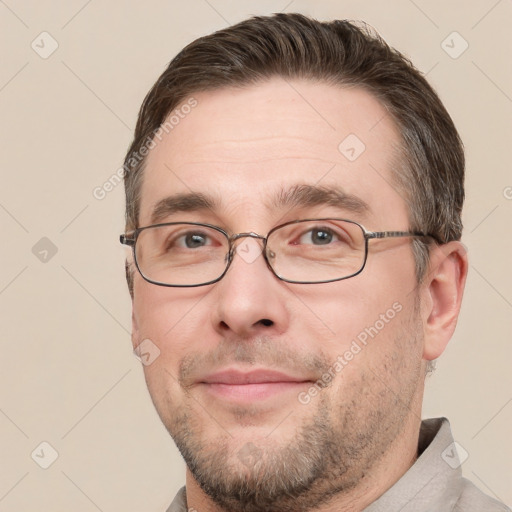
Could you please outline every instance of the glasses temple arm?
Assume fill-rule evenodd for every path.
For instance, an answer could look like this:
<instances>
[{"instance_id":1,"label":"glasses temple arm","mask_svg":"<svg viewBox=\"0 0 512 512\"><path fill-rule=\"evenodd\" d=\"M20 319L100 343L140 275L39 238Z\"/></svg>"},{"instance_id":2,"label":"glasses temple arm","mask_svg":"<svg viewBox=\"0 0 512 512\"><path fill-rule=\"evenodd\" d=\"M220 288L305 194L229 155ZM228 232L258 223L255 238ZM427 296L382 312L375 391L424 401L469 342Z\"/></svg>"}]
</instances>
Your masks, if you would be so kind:
<instances>
[{"instance_id":1,"label":"glasses temple arm","mask_svg":"<svg viewBox=\"0 0 512 512\"><path fill-rule=\"evenodd\" d=\"M427 237L432 238L437 241L437 237L431 234L419 232L397 231L384 231L380 232L366 232L365 235L367 239L395 237Z\"/></svg>"},{"instance_id":2,"label":"glasses temple arm","mask_svg":"<svg viewBox=\"0 0 512 512\"><path fill-rule=\"evenodd\" d=\"M132 234L121 234L120 237L120 243L126 245L130 246L134 246L135 242L135 236Z\"/></svg>"}]
</instances>

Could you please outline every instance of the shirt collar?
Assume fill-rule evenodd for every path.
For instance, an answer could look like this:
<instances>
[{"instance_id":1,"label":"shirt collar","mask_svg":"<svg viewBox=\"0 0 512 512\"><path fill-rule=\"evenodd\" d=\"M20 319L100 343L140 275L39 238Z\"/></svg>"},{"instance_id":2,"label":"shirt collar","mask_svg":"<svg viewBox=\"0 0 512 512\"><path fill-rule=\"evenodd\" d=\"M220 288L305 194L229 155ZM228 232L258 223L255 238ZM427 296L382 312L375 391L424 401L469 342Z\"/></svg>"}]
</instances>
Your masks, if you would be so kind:
<instances>
[{"instance_id":1,"label":"shirt collar","mask_svg":"<svg viewBox=\"0 0 512 512\"><path fill-rule=\"evenodd\" d=\"M452 510L461 492L463 483L460 463L448 420L444 418L436 418L422 421L418 445L419 457L410 469L387 491L379 498L365 509L364 512L382 512L392 510L403 512L447 512Z\"/></svg>"}]
</instances>

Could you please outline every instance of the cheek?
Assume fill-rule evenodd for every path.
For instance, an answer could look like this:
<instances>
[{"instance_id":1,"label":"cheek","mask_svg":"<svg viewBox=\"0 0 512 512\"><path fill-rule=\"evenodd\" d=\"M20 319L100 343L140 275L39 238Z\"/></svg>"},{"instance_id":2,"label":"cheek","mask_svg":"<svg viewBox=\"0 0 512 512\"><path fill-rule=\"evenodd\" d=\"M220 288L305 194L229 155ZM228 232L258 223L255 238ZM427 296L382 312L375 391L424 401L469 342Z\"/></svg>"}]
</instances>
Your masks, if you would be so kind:
<instances>
[{"instance_id":1,"label":"cheek","mask_svg":"<svg viewBox=\"0 0 512 512\"><path fill-rule=\"evenodd\" d=\"M138 329L138 342L149 338L160 350L160 355L158 359L159 366L164 364L169 368L176 368L178 363L188 351L204 337L203 332L207 327L208 323L206 322L207 312L201 305L205 292L203 288L178 289L162 287L139 281L135 286L134 301L134 314Z\"/></svg>"},{"instance_id":2,"label":"cheek","mask_svg":"<svg viewBox=\"0 0 512 512\"><path fill-rule=\"evenodd\" d=\"M409 239L385 239L374 242L374 248L370 241L370 249L365 268L360 276L361 280L371 293L380 296L387 297L391 303L397 300L403 300L415 287L417 283L414 257L412 247L409 243Z\"/></svg>"},{"instance_id":3,"label":"cheek","mask_svg":"<svg viewBox=\"0 0 512 512\"><path fill-rule=\"evenodd\" d=\"M329 358L333 362L332 373L336 374L332 395L337 396L345 396L349 399L356 395L368 394L378 407L379 394L390 395L389 400L405 391L410 399L417 384L422 355L422 334L418 324L419 318L412 302L406 305L396 302L388 309L377 309L378 314L370 316L358 326L352 326L352 335L347 337L341 335L335 347L331 348Z\"/></svg>"},{"instance_id":4,"label":"cheek","mask_svg":"<svg viewBox=\"0 0 512 512\"><path fill-rule=\"evenodd\" d=\"M207 337L204 331L207 325L204 318L205 313L201 307L201 300L205 292L198 289L183 290L156 286L145 282L137 282L134 291L134 314L138 330L138 339L136 343L149 343L144 340L150 340L154 359L148 364L143 366L146 383L155 407L166 425L170 422L169 413L182 405L182 391L178 382L180 361L199 343Z\"/></svg>"},{"instance_id":5,"label":"cheek","mask_svg":"<svg viewBox=\"0 0 512 512\"><path fill-rule=\"evenodd\" d=\"M295 319L298 325L312 336L328 352L337 355L347 349L351 342L360 335L364 338L365 329L370 328L377 322L380 328L380 316L391 309L389 317L395 317L393 307L395 294L391 293L387 290L381 290L364 282L357 276L348 280L330 284L318 285L323 287L316 290L311 288L305 289L300 294L300 305L295 312Z\"/></svg>"},{"instance_id":6,"label":"cheek","mask_svg":"<svg viewBox=\"0 0 512 512\"><path fill-rule=\"evenodd\" d=\"M384 355L392 346L396 337L400 335L414 313L413 309L415 294L410 292L416 287L413 258L409 251L405 250L400 251L396 250L377 255L359 275L343 281L327 284L302 288L296 291L305 307L295 313L296 324L314 340L317 348L321 347L331 360L335 361L337 357L346 355L351 367L361 367L368 356L378 358L381 348ZM314 324L309 319L314 317ZM371 345L373 350L367 350Z\"/></svg>"}]
</instances>

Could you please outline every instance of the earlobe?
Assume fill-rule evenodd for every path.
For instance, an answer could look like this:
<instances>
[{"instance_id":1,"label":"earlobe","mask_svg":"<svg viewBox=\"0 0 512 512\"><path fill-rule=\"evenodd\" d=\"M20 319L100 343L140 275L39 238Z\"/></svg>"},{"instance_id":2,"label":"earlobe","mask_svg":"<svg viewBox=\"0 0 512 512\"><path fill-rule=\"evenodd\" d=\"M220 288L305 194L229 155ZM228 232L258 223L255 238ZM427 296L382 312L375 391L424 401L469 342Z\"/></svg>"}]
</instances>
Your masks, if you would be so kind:
<instances>
[{"instance_id":1,"label":"earlobe","mask_svg":"<svg viewBox=\"0 0 512 512\"><path fill-rule=\"evenodd\" d=\"M460 309L468 268L467 252L465 247L461 242L454 241L432 249L428 273L424 281L423 305L424 333L424 360L434 360L442 354L452 336L455 329Z\"/></svg>"}]
</instances>

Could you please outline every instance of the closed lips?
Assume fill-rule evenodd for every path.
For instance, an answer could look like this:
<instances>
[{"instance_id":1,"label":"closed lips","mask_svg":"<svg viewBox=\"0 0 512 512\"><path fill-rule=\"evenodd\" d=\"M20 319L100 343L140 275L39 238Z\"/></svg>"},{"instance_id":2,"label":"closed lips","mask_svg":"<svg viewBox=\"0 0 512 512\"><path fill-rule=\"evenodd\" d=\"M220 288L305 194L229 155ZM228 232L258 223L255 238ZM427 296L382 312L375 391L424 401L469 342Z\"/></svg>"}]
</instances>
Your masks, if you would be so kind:
<instances>
[{"instance_id":1,"label":"closed lips","mask_svg":"<svg viewBox=\"0 0 512 512\"><path fill-rule=\"evenodd\" d=\"M296 383L309 382L310 378L299 377L272 370L261 369L248 372L244 372L237 370L225 370L217 372L200 379L198 383L215 384L238 385L269 383L282 383L286 382L291 383Z\"/></svg>"}]
</instances>

